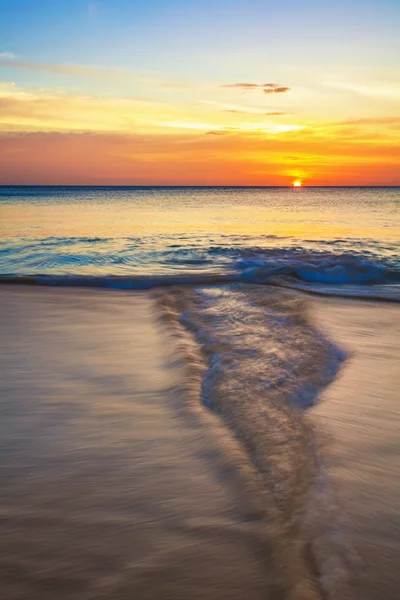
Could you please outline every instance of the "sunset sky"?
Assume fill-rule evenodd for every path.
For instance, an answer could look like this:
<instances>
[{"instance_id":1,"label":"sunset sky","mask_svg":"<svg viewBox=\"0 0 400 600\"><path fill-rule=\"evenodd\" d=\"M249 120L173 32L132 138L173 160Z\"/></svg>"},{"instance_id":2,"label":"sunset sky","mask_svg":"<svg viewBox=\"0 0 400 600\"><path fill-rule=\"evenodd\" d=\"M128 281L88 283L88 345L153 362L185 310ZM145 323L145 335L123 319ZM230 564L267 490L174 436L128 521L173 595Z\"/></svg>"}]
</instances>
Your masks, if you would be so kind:
<instances>
[{"instance_id":1,"label":"sunset sky","mask_svg":"<svg viewBox=\"0 0 400 600\"><path fill-rule=\"evenodd\" d=\"M398 0L279 0L201 0L0 0L0 184L176 185L291 185L297 178L307 185L400 185L400 6Z\"/></svg>"}]
</instances>

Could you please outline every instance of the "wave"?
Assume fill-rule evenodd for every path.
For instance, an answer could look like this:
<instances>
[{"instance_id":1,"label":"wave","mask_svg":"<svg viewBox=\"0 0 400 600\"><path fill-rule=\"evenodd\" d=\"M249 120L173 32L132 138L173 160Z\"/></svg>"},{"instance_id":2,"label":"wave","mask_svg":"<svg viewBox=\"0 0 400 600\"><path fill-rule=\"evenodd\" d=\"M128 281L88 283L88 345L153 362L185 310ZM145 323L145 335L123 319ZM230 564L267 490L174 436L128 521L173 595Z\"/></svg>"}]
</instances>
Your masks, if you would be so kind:
<instances>
[{"instance_id":1,"label":"wave","mask_svg":"<svg viewBox=\"0 0 400 600\"><path fill-rule=\"evenodd\" d=\"M64 277L93 276L107 278L142 279L150 272L158 279L167 276L197 277L201 276L236 277L236 281L247 281L255 283L264 283L272 277L282 276L308 283L342 285L371 285L400 283L400 264L397 244L373 240L338 239L334 240L303 240L299 246L299 240L264 235L249 239L245 236L230 236L229 243L225 235L213 238L209 236L161 236L119 238L85 237L50 237L42 239L25 239L3 240L0 244L0 273L9 276ZM259 242L249 246L249 242Z\"/></svg>"},{"instance_id":2,"label":"wave","mask_svg":"<svg viewBox=\"0 0 400 600\"><path fill-rule=\"evenodd\" d=\"M260 277L260 270L255 271L232 274L184 274L153 276L105 276L83 275L0 275L0 284L13 284L76 287L90 287L127 290L146 290L173 286L216 285L231 283L245 283L294 289L306 293L324 296L331 296L358 299L367 299L379 301L400 302L400 285L396 283L367 285L363 284L318 284L305 282L293 277L282 275L279 270L263 271Z\"/></svg>"},{"instance_id":3,"label":"wave","mask_svg":"<svg viewBox=\"0 0 400 600\"><path fill-rule=\"evenodd\" d=\"M334 378L347 354L329 341L314 327L305 300L287 291L270 288L267 295L259 285L229 284L216 287L205 286L194 288L177 287L155 292L158 305L167 321L172 323L179 335L179 326L192 333L203 352L206 364L203 370L202 397L204 405L217 414L243 446L258 474L268 508L265 526L275 548L275 560L271 568L285 590L281 597L310 599L325 598L338 600L347 596L348 578L347 551L337 530L339 526L336 520L328 481L324 474L319 448L311 421L307 417L306 409L316 402L320 391ZM187 360L193 361L193 350L189 346Z\"/></svg>"},{"instance_id":4,"label":"wave","mask_svg":"<svg viewBox=\"0 0 400 600\"><path fill-rule=\"evenodd\" d=\"M256 263L244 264L240 265L244 268L244 276L255 282L262 282L265 278L269 278L273 275L285 275L304 281L312 283L343 284L374 284L400 281L400 273L395 269L389 268L381 264L350 256L341 256L315 257L309 255L287 259L263 262L258 259Z\"/></svg>"},{"instance_id":5,"label":"wave","mask_svg":"<svg viewBox=\"0 0 400 600\"><path fill-rule=\"evenodd\" d=\"M317 294L359 297L396 301L400 298L400 266L396 243L371 240L345 239L323 240L298 240L270 235L249 238L241 235L226 236L190 235L170 236L166 234L157 236L131 237L114 239L109 237L50 237L43 239L19 239L0 241L0 282L33 283L44 285L90 286L126 289L148 289L154 287L172 285L241 282L279 285Z\"/></svg>"}]
</instances>

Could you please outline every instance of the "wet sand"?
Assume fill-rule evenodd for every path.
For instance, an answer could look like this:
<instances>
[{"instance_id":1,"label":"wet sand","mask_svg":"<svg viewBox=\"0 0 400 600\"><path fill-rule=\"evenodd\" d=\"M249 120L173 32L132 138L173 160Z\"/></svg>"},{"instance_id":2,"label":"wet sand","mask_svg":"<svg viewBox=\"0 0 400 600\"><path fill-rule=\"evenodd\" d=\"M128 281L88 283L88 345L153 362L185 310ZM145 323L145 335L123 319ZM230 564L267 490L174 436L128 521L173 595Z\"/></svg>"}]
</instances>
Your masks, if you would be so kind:
<instances>
[{"instance_id":1,"label":"wet sand","mask_svg":"<svg viewBox=\"0 0 400 600\"><path fill-rule=\"evenodd\" d=\"M110 291L7 287L0 289L1 359L0 449L2 460L0 484L0 585L2 600L122 599L264 599L272 596L267 574L268 547L262 533L263 501L247 459L216 418L191 411L189 390L185 392L182 367L167 365L175 351L173 340L157 326L152 302L147 294Z\"/></svg>"},{"instance_id":2,"label":"wet sand","mask_svg":"<svg viewBox=\"0 0 400 600\"><path fill-rule=\"evenodd\" d=\"M400 423L400 308L398 304L336 299L321 299L313 302L318 326L343 347L350 351L351 355L339 376L321 396L321 401L310 413L321 435L326 436L324 452L326 464L332 479L339 515L343 520L347 537L344 541L351 545L358 558L352 567L357 576L357 600L395 600L400 597L400 518L399 509L400 487L400 445L399 441Z\"/></svg>"},{"instance_id":3,"label":"wet sand","mask_svg":"<svg viewBox=\"0 0 400 600\"><path fill-rule=\"evenodd\" d=\"M271 539L267 537L268 505L249 460L218 418L204 409L182 362L170 362L179 352L179 342L161 328L148 293L4 286L0 291L1 370L0 375L0 453L2 460L0 479L0 586L4 600L102 599L262 599L303 598L295 589L291 596L278 591L271 576ZM325 461L332 480L339 515L360 562L353 567L357 575L357 600L396 600L400 584L397 562L400 551L398 508L400 489L398 433L399 345L399 305L336 299L320 299L311 301L318 325L352 354L338 379L322 395L320 403L308 412L324 443Z\"/></svg>"}]
</instances>

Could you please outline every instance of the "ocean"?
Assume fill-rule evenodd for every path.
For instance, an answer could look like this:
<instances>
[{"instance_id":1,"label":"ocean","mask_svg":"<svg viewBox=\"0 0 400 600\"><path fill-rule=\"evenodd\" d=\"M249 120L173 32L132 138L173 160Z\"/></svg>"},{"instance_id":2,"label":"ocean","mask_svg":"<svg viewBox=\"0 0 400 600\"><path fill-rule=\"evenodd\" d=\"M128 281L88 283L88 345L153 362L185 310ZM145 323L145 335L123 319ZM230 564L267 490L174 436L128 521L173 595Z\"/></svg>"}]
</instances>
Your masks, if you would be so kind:
<instances>
[{"instance_id":1,"label":"ocean","mask_svg":"<svg viewBox=\"0 0 400 600\"><path fill-rule=\"evenodd\" d=\"M1 233L0 252L0 276L43 278L41 282L131 287L147 287L173 282L212 282L218 280L261 283L277 278L313 285L397 285L400 281L400 211L400 188L241 188L61 187L4 187L0 188Z\"/></svg>"}]
</instances>

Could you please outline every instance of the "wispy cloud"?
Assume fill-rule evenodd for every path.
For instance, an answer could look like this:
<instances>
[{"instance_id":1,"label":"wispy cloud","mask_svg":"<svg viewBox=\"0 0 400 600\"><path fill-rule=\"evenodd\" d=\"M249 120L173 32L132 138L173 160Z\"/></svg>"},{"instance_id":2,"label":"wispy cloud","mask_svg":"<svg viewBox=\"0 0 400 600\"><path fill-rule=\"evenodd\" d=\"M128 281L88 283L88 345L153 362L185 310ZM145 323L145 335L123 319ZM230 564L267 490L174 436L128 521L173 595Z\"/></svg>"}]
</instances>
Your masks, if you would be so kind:
<instances>
[{"instance_id":1,"label":"wispy cloud","mask_svg":"<svg viewBox=\"0 0 400 600\"><path fill-rule=\"evenodd\" d=\"M224 112L242 114L255 114L267 116L286 116L292 114L294 114L289 112L271 111L263 112L265 111L257 111L241 109L224 109Z\"/></svg>"},{"instance_id":2,"label":"wispy cloud","mask_svg":"<svg viewBox=\"0 0 400 600\"><path fill-rule=\"evenodd\" d=\"M356 125L373 126L395 126L396 128L400 128L400 116L386 117L378 117L362 118L358 119L348 120L341 122L341 126L352 126Z\"/></svg>"},{"instance_id":3,"label":"wispy cloud","mask_svg":"<svg viewBox=\"0 0 400 600\"><path fill-rule=\"evenodd\" d=\"M353 92L359 94L370 96L400 96L400 88L391 88L372 86L368 86L342 82L327 82L323 84L333 88L341 89L347 91Z\"/></svg>"},{"instance_id":4,"label":"wispy cloud","mask_svg":"<svg viewBox=\"0 0 400 600\"><path fill-rule=\"evenodd\" d=\"M273 135L278 134L296 132L303 130L306 126L294 124L273 124L261 122L256 123L250 122L243 122L233 127L203 122L197 122L192 120L184 121L176 121L169 120L165 121L152 121L151 124L156 126L175 129L204 131L208 135L220 135L234 132L246 134L269 134Z\"/></svg>"},{"instance_id":5,"label":"wispy cloud","mask_svg":"<svg viewBox=\"0 0 400 600\"><path fill-rule=\"evenodd\" d=\"M134 72L128 69L122 68L91 65L81 65L61 64L45 63L16 59L12 53L0 53L0 66L8 67L14 69L19 69L35 71L41 71L56 74L95 76L113 75L118 76L130 74L134 76Z\"/></svg>"},{"instance_id":6,"label":"wispy cloud","mask_svg":"<svg viewBox=\"0 0 400 600\"><path fill-rule=\"evenodd\" d=\"M198 86L184 81L180 81L166 80L156 74L140 69L134 69L122 67L97 65L46 63L22 59L18 57L10 52L4 52L0 54L0 67L48 73L56 75L63 75L75 77L109 78L122 79L150 87L168 90L179 90L198 89Z\"/></svg>"},{"instance_id":7,"label":"wispy cloud","mask_svg":"<svg viewBox=\"0 0 400 600\"><path fill-rule=\"evenodd\" d=\"M14 53L10 52L0 52L0 60L10 61L16 58L16 56Z\"/></svg>"},{"instance_id":8,"label":"wispy cloud","mask_svg":"<svg viewBox=\"0 0 400 600\"><path fill-rule=\"evenodd\" d=\"M235 83L231 84L224 84L219 87L226 88L240 89L242 92L255 91L259 90L266 94L270 94L285 93L290 91L290 87L274 83L257 84L255 83Z\"/></svg>"},{"instance_id":9,"label":"wispy cloud","mask_svg":"<svg viewBox=\"0 0 400 600\"><path fill-rule=\"evenodd\" d=\"M167 101L148 99L144 97L129 98L107 97L88 95L71 95L53 90L31 90L18 86L14 83L0 82L0 130L6 130L10 127L18 127L30 130L57 130L86 131L129 130L146 127L143 123L150 119L164 115L168 117L171 113L178 113L178 109L174 109Z\"/></svg>"},{"instance_id":10,"label":"wispy cloud","mask_svg":"<svg viewBox=\"0 0 400 600\"><path fill-rule=\"evenodd\" d=\"M271 110L273 111L266 111L265 106L260 105L256 106L252 105L234 104L221 102L213 100L202 100L197 102L199 104L214 107L220 109L224 112L241 114L254 115L274 116L278 116L289 115L294 113Z\"/></svg>"},{"instance_id":11,"label":"wispy cloud","mask_svg":"<svg viewBox=\"0 0 400 600\"><path fill-rule=\"evenodd\" d=\"M6 130L10 127L26 128L27 130L92 131L158 131L167 130L201 132L216 131L218 135L236 132L243 134L258 132L262 134L276 134L299 131L305 127L301 125L285 123L276 124L273 119L263 118L264 114L250 113L252 117L259 116L256 122L252 119L235 119L235 124L218 108L217 114L209 113L207 115L184 104L172 104L168 102L147 100L143 98L118 98L81 95L71 95L49 90L31 90L12 84L0 84L0 130ZM277 111L271 111L274 116Z\"/></svg>"},{"instance_id":12,"label":"wispy cloud","mask_svg":"<svg viewBox=\"0 0 400 600\"><path fill-rule=\"evenodd\" d=\"M222 130L210 130L205 133L205 135L225 135L230 132Z\"/></svg>"}]
</instances>

